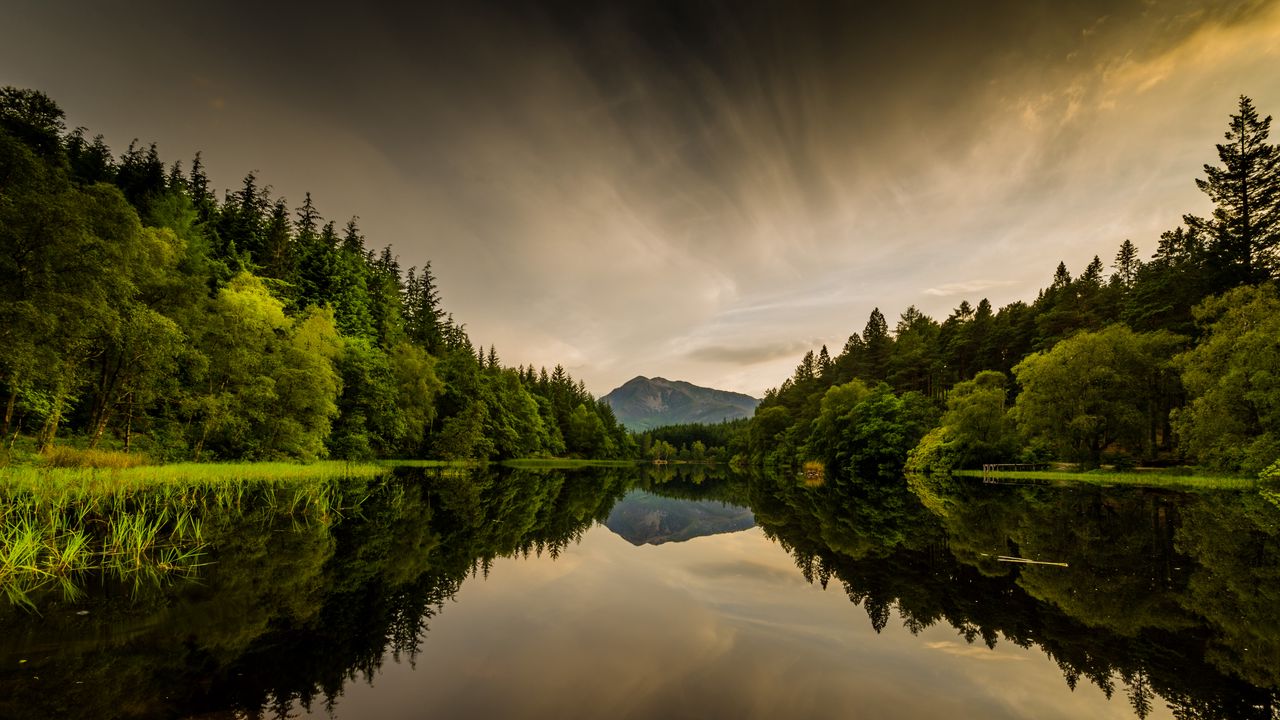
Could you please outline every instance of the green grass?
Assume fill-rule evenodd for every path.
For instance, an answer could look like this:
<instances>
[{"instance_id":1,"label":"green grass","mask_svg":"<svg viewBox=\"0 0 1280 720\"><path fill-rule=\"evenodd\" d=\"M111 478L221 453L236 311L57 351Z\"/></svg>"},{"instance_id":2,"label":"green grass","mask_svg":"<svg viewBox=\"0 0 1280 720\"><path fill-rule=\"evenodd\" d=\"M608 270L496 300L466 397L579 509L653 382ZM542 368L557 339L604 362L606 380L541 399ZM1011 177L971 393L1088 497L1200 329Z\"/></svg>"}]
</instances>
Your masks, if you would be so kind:
<instances>
[{"instance_id":1,"label":"green grass","mask_svg":"<svg viewBox=\"0 0 1280 720\"><path fill-rule=\"evenodd\" d=\"M546 468L551 469L568 469L584 467L633 467L637 465L637 461L627 460L564 459L550 458L528 458L503 461L499 464L508 467L526 469Z\"/></svg>"},{"instance_id":2,"label":"green grass","mask_svg":"<svg viewBox=\"0 0 1280 720\"><path fill-rule=\"evenodd\" d=\"M1032 480L1081 483L1103 486L1132 486L1189 489L1222 490L1250 490L1258 487L1258 481L1250 478L1217 475L1189 474L1177 472L1145 471L1124 472L1095 470L1091 471L1001 471L989 472L985 476L1001 480ZM952 474L958 477L984 478L983 470L955 470Z\"/></svg>"},{"instance_id":3,"label":"green grass","mask_svg":"<svg viewBox=\"0 0 1280 720\"><path fill-rule=\"evenodd\" d=\"M474 460L436 460L420 459L387 459L374 461L375 464L385 467L435 468L458 469L468 469L481 466L485 463Z\"/></svg>"},{"instance_id":4,"label":"green grass","mask_svg":"<svg viewBox=\"0 0 1280 720\"><path fill-rule=\"evenodd\" d=\"M0 468L0 590L12 603L35 608L35 594L59 587L70 600L80 595L85 574L102 573L139 585L175 575L193 575L206 560L209 547L204 527L211 521L229 514L251 513L326 524L357 510L373 481L396 467L437 468L444 472L465 474L480 463L441 461L320 462L308 464L279 462L188 463L128 466L113 455L104 459L77 450L65 466L37 462ZM519 468L629 467L630 461L527 459L504 463Z\"/></svg>"},{"instance_id":5,"label":"green grass","mask_svg":"<svg viewBox=\"0 0 1280 720\"><path fill-rule=\"evenodd\" d=\"M60 445L41 456L41 464L52 467L82 467L122 469L152 464L145 454L96 449L80 449Z\"/></svg>"},{"instance_id":6,"label":"green grass","mask_svg":"<svg viewBox=\"0 0 1280 720\"><path fill-rule=\"evenodd\" d=\"M0 469L0 589L12 603L33 607L32 594L55 586L71 599L79 595L78 580L87 572L104 573L139 585L172 576L194 574L203 562L208 547L205 535L206 520L230 514L253 513L299 521L329 523L360 506L371 480L388 472L387 465L368 463L323 462L304 465L289 463L192 463L112 469L79 467L18 466Z\"/></svg>"},{"instance_id":7,"label":"green grass","mask_svg":"<svg viewBox=\"0 0 1280 720\"><path fill-rule=\"evenodd\" d=\"M343 478L371 478L386 472L388 466L376 463L346 463L339 460L305 464L278 462L184 463L139 466L124 468L56 467L29 465L0 467L0 492L26 489L35 492L48 492L52 490L67 490L85 493L108 493L124 491L139 491L168 485L219 484L261 481L292 481Z\"/></svg>"}]
</instances>

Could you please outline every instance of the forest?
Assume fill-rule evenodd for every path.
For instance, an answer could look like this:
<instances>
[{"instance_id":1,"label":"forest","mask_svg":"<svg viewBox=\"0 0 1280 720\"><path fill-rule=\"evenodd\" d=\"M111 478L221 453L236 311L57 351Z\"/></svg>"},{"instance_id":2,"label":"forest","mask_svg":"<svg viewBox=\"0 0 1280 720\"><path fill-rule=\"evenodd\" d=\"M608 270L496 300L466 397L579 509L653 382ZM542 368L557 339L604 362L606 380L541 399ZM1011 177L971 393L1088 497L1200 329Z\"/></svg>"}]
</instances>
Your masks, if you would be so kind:
<instances>
[{"instance_id":1,"label":"forest","mask_svg":"<svg viewBox=\"0 0 1280 720\"><path fill-rule=\"evenodd\" d=\"M7 87L0 90L0 430L6 457L25 446L48 455L63 438L86 447L115 449L155 461L300 459L581 457L610 458L633 455L634 442L607 407L561 367L505 366L494 347L475 346L460 323L444 310L432 266L402 269L390 246L372 250L354 217L341 226L321 216L309 193L294 209L249 172L240 188L217 197L198 152L189 165L163 162L155 145L131 144L119 157L82 127L67 130L64 112L40 91Z\"/></svg>"},{"instance_id":2,"label":"forest","mask_svg":"<svg viewBox=\"0 0 1280 720\"><path fill-rule=\"evenodd\" d=\"M735 452L756 464L788 466L811 460L860 475L903 469L944 470L994 463L1066 461L1086 467L1193 464L1219 472L1280 475L1280 302L1275 283L1280 264L1280 149L1269 142L1270 117L1261 118L1248 97L1241 97L1217 152L1220 165L1206 165L1196 184L1214 203L1209 217L1185 214L1180 225L1162 234L1150 259L1143 260L1134 242L1124 239L1109 266L1097 256L1075 275L1061 262L1033 302L1014 302L995 311L988 299L962 303L941 323L909 306L892 326L878 308L834 357L826 346L806 354L792 376L767 393L745 433L734 439Z\"/></svg>"},{"instance_id":3,"label":"forest","mask_svg":"<svg viewBox=\"0 0 1280 720\"><path fill-rule=\"evenodd\" d=\"M68 130L60 107L39 91L4 87L0 95L0 423L6 457L24 447L47 454L65 437L82 446L130 451L154 461L211 460L564 457L707 461L786 467L817 460L830 469L864 475L913 469L943 471L989 463L1064 461L1087 467L1191 464L1226 473L1280 474L1280 301L1274 280L1280 267L1280 149L1269 141L1270 121L1242 96L1212 165L1195 182L1214 204L1209 217L1185 214L1145 261L1134 242L1124 239L1108 265L1098 255L1074 276L1063 261L1035 299L994 309L988 300L964 301L940 322L909 306L892 326L878 307L835 355L826 346L806 354L792 376L766 394L753 419L722 426L679 426L630 435L609 408L564 370L504 365L494 346L477 346L443 305L432 265L402 269L390 245L372 250L354 217L341 226L321 216L309 194L293 209L250 172L239 189L216 196L198 152L189 165L163 162L155 145L131 144L119 157L82 127Z\"/></svg>"}]
</instances>

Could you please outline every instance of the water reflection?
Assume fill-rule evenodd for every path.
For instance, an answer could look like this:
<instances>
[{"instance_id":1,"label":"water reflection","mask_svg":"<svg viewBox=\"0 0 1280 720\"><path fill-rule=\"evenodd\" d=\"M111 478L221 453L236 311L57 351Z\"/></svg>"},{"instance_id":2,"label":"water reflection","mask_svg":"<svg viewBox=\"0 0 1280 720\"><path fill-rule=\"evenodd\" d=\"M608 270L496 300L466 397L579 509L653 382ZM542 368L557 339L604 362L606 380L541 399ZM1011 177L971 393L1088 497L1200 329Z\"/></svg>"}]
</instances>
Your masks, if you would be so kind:
<instances>
[{"instance_id":1,"label":"water reflection","mask_svg":"<svg viewBox=\"0 0 1280 720\"><path fill-rule=\"evenodd\" d=\"M658 545L668 542L681 542L704 536L745 530L755 525L754 518L749 508L712 500L689 500L673 498L634 489L614 506L605 522L606 527L634 545Z\"/></svg>"},{"instance_id":2,"label":"water reflection","mask_svg":"<svg viewBox=\"0 0 1280 720\"><path fill-rule=\"evenodd\" d=\"M886 626L894 609L912 633L942 622L955 628L968 640L994 647L1001 640L1043 650L1062 670L1067 685L1074 690L1083 678L1110 697L1120 689L1139 718L1167 705L1177 717L1274 717L1279 661L1273 600L1277 586L1276 507L1257 494L1232 492L1184 494L1138 489L987 485L959 479L912 478L906 487L894 480L874 484L846 481L811 490L788 482L754 481L752 504L764 529L792 552L804 576L825 586L834 579L864 609L877 632ZM1047 560L1064 566L999 562L1000 556Z\"/></svg>"},{"instance_id":3,"label":"water reflection","mask_svg":"<svg viewBox=\"0 0 1280 720\"><path fill-rule=\"evenodd\" d=\"M210 559L197 578L139 587L108 576L84 578L84 599L51 592L33 599L38 613L19 606L0 608L0 717L279 717L306 712L344 717L482 713L534 717L652 716L840 717L853 703L875 716L1003 716L1276 717L1280 671L1280 508L1263 494L1230 492L1185 494L1148 490L984 485L979 482L926 478L867 481L833 477L815 488L788 477L741 477L703 466L573 471L479 470L464 477L406 469L368 483L345 511L322 523L255 511L253 499L205 517ZM637 550L596 524L626 524L669 538L700 536L698 541ZM1002 561L1001 556L1059 563L1039 566ZM749 517L758 529L721 534ZM636 523L658 510L673 522Z\"/></svg>"}]
</instances>

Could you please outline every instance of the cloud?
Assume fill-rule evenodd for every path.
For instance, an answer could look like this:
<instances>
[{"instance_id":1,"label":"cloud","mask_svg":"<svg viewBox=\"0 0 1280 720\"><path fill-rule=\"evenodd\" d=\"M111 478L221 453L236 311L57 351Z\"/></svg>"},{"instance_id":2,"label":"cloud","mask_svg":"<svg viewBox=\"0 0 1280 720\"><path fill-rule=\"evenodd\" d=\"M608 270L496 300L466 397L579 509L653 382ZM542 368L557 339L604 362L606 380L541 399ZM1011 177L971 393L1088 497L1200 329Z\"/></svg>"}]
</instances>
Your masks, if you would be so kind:
<instances>
[{"instance_id":1,"label":"cloud","mask_svg":"<svg viewBox=\"0 0 1280 720\"><path fill-rule=\"evenodd\" d=\"M1017 284L1017 281L1003 280L972 280L968 281L944 284L936 287L932 287L924 290L924 294L937 297L944 297L981 292L989 289L1006 287Z\"/></svg>"},{"instance_id":2,"label":"cloud","mask_svg":"<svg viewBox=\"0 0 1280 720\"><path fill-rule=\"evenodd\" d=\"M1027 660L1026 656L1002 654L993 652L984 646L977 646L970 644L962 644L952 641L935 641L924 643L927 648L940 651L946 654L955 655L975 660L995 662L1022 662Z\"/></svg>"},{"instance_id":3,"label":"cloud","mask_svg":"<svg viewBox=\"0 0 1280 720\"><path fill-rule=\"evenodd\" d=\"M1264 113L1280 108L1280 77L1273 71L1280 37L1280 4L1240 0L1116 4L1107 0L1042 5L998 0L977 11L962 3L706 3L546 4L523 10L503 3L415 4L305 14L271 6L255 24L225 6L150 2L128 18L91 4L70 15L53 4L25 4L0 32L0 84L37 84L63 103L71 122L104 133L113 146L156 139L166 160L189 158L200 149L215 187L233 187L251 167L293 205L309 190L327 218L358 216L372 247L392 244L404 267L433 262L447 310L508 362L565 363L593 389L606 390L635 375L658 375L755 394L786 377L803 351L860 329L874 306L891 318L910 304L933 315L948 313L953 296L984 293L996 304L1031 299L1061 259L1074 269L1128 237L1146 249L1185 212L1206 212L1191 178L1210 160L1236 93L1249 93ZM343 37L344 53L315 53L315 37ZM83 58L92 56L102 72L86 76Z\"/></svg>"},{"instance_id":4,"label":"cloud","mask_svg":"<svg viewBox=\"0 0 1280 720\"><path fill-rule=\"evenodd\" d=\"M811 348L815 344L798 341L782 341L751 346L740 346L736 347L721 345L704 346L688 352L685 357L698 361L739 365L750 365L798 355Z\"/></svg>"}]
</instances>

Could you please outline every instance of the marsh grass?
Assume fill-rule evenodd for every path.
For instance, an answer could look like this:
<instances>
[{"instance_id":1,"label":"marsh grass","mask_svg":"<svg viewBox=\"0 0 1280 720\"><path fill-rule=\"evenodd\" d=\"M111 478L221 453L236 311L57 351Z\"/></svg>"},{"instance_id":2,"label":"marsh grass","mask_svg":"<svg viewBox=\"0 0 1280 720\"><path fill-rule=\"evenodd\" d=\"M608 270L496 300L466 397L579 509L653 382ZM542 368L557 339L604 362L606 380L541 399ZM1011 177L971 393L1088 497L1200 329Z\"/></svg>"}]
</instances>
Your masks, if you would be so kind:
<instances>
[{"instance_id":1,"label":"marsh grass","mask_svg":"<svg viewBox=\"0 0 1280 720\"><path fill-rule=\"evenodd\" d=\"M44 465L55 468L80 468L123 469L136 467L150 464L149 458L144 454L95 449L82 449L66 446L58 446L44 453L41 457Z\"/></svg>"},{"instance_id":2,"label":"marsh grass","mask_svg":"<svg viewBox=\"0 0 1280 720\"><path fill-rule=\"evenodd\" d=\"M285 463L192 464L120 467L75 467L25 466L0 469L0 587L10 602L34 609L33 593L59 588L69 600L82 595L82 581L95 572L140 586L176 576L193 575L206 560L209 543L205 530L212 518L255 513L270 517L288 517L299 523L328 523L358 509L372 479L389 471L385 466L335 462L300 465Z\"/></svg>"},{"instance_id":3,"label":"marsh grass","mask_svg":"<svg viewBox=\"0 0 1280 720\"><path fill-rule=\"evenodd\" d=\"M986 473L986 477L998 480L1015 480L1081 483L1102 486L1133 486L1166 488L1188 490L1251 490L1258 487L1258 481L1250 478L1191 474L1175 471L1170 472L1150 471L1122 472L1093 470L1085 472L1059 471L995 471ZM952 474L958 477L983 478L985 474L980 470L956 470Z\"/></svg>"}]
</instances>

